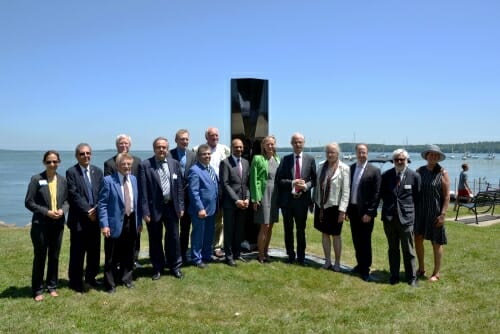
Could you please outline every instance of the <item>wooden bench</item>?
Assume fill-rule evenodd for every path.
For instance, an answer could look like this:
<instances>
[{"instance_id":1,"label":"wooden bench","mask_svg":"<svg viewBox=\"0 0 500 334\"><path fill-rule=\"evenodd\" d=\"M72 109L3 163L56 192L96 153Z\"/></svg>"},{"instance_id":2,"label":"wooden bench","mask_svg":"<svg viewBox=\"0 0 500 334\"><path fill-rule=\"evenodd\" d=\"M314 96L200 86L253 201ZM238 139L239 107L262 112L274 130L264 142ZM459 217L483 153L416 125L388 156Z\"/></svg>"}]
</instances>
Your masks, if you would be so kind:
<instances>
[{"instance_id":1,"label":"wooden bench","mask_svg":"<svg viewBox=\"0 0 500 334\"><path fill-rule=\"evenodd\" d=\"M465 202L465 203L458 201L458 205L456 213L455 221L457 221L460 207L465 207L474 212L476 224L478 224L478 219L477 215L486 213L491 210L491 215L494 215L495 206L500 203L500 190L487 188L485 191L478 192L470 202Z\"/></svg>"}]
</instances>

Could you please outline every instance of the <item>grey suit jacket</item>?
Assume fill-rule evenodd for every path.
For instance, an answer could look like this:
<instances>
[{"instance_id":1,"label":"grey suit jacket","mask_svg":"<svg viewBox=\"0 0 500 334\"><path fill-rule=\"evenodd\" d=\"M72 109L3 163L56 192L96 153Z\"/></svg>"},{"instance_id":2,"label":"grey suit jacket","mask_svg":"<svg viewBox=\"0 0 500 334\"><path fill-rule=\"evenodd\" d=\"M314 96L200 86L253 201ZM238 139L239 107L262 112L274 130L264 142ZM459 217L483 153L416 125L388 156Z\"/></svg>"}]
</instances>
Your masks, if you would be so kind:
<instances>
[{"instance_id":1,"label":"grey suit jacket","mask_svg":"<svg viewBox=\"0 0 500 334\"><path fill-rule=\"evenodd\" d=\"M242 176L239 175L239 169L236 160L232 157L227 158L221 162L219 173L222 193L222 202L223 208L235 208L236 206L235 202L238 200L250 199L249 182L249 161L241 157L242 172Z\"/></svg>"},{"instance_id":2,"label":"grey suit jacket","mask_svg":"<svg viewBox=\"0 0 500 334\"><path fill-rule=\"evenodd\" d=\"M25 207L33 213L32 220L32 224L43 224L53 222L55 221L47 216L47 214L50 209L51 204L50 193L47 181L47 175L45 171L32 177L28 187L25 199ZM57 173L57 209L67 209L68 205L67 200L67 183L65 177ZM54 222L61 224L64 224L65 220L65 216Z\"/></svg>"},{"instance_id":3,"label":"grey suit jacket","mask_svg":"<svg viewBox=\"0 0 500 334\"><path fill-rule=\"evenodd\" d=\"M293 153L284 157L281 161L276 174L276 182L278 186L279 200L279 207L285 207L290 199L292 188L292 182L295 178L295 154ZM306 180L307 190L301 194L300 200L308 204L312 203L311 194L311 190L316 184L316 179L317 177L315 160L312 156L306 153L302 153L302 159L301 178Z\"/></svg>"},{"instance_id":4,"label":"grey suit jacket","mask_svg":"<svg viewBox=\"0 0 500 334\"><path fill-rule=\"evenodd\" d=\"M164 200L160 177L157 171L157 162L155 156L151 157L151 158L144 160L140 163L139 174L139 195L141 199L142 213L143 216L150 216L153 221L160 221L163 211ZM170 173L170 184L171 196L176 213L180 218L180 213L185 210L184 199L183 180L179 162L172 158L171 156L167 156L166 160Z\"/></svg>"},{"instance_id":5,"label":"grey suit jacket","mask_svg":"<svg viewBox=\"0 0 500 334\"><path fill-rule=\"evenodd\" d=\"M110 175L118 171L116 165L116 161L117 155L116 155L111 158L105 161L104 164L104 176ZM139 165L141 161L141 159L135 156L133 156L132 170L131 173L133 175L137 178L139 174Z\"/></svg>"},{"instance_id":6,"label":"grey suit jacket","mask_svg":"<svg viewBox=\"0 0 500 334\"><path fill-rule=\"evenodd\" d=\"M358 215L361 216L366 214L372 217L376 217L379 201L381 181L381 174L380 169L368 162L359 182L356 201L356 205L358 210ZM350 175L351 184L351 196L352 194L353 179L356 169L356 162L350 166L351 176Z\"/></svg>"},{"instance_id":7,"label":"grey suit jacket","mask_svg":"<svg viewBox=\"0 0 500 334\"><path fill-rule=\"evenodd\" d=\"M385 222L389 222L393 220L395 215L397 214L402 225L413 225L415 218L415 204L418 202L421 185L420 175L414 171L408 168L407 167L398 188L397 184L397 175L394 167L393 168L383 173L380 192L383 203L382 210L382 220Z\"/></svg>"},{"instance_id":8,"label":"grey suit jacket","mask_svg":"<svg viewBox=\"0 0 500 334\"><path fill-rule=\"evenodd\" d=\"M186 161L183 176L183 180L186 188L188 184L187 179L188 181L189 170L196 162L196 154L191 150L186 149L185 153L186 155ZM180 159L177 148L173 148L175 149L170 150L171 157L176 160L180 162Z\"/></svg>"}]
</instances>

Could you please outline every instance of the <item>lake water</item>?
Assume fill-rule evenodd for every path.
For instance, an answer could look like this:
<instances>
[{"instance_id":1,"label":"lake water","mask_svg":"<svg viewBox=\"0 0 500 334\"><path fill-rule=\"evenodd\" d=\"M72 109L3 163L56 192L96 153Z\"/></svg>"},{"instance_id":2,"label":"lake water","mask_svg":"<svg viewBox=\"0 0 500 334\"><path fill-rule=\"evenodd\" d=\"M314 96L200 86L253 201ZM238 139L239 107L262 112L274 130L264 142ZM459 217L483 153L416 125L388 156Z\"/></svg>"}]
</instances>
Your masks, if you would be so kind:
<instances>
[{"instance_id":1,"label":"lake water","mask_svg":"<svg viewBox=\"0 0 500 334\"><path fill-rule=\"evenodd\" d=\"M31 213L24 206L24 200L28 184L31 176L44 170L42 160L44 151L0 151L0 222L24 226L31 221ZM500 159L486 160L486 154L481 154L478 159L468 159L470 183L471 186L475 186L475 192L479 191L479 185L483 189L487 181L497 188L500 182ZM455 159L447 159L441 163L449 172L453 190L455 189L463 161L458 154ZM61 162L58 172L64 176L67 169L76 163L73 151L61 151ZM93 151L92 164L102 168L105 161L116 153L113 151ZM426 163L418 153L410 153L411 157L410 168L414 169ZM143 159L153 156L153 151L134 151L133 154ZM316 157L317 162L323 160L324 152L307 152ZM393 163L388 162L383 164L375 164L383 170L391 168ZM374 160L376 154L371 154L369 158ZM343 161L349 164L354 163L349 161Z\"/></svg>"}]
</instances>

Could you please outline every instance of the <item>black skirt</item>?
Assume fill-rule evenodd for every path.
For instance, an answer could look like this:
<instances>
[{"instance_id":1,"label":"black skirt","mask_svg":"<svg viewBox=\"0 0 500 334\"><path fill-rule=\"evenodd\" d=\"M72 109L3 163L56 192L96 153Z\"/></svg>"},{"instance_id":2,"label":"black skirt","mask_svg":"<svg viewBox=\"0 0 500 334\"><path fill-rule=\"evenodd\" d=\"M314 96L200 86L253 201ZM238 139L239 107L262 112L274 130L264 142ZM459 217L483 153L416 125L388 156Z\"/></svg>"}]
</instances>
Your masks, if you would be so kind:
<instances>
[{"instance_id":1,"label":"black skirt","mask_svg":"<svg viewBox=\"0 0 500 334\"><path fill-rule=\"evenodd\" d=\"M318 205L315 205L314 220L314 227L321 232L330 235L340 235L342 230L343 223L338 223L338 217L339 213L338 206L330 207L323 209L323 218L320 222L320 209Z\"/></svg>"}]
</instances>

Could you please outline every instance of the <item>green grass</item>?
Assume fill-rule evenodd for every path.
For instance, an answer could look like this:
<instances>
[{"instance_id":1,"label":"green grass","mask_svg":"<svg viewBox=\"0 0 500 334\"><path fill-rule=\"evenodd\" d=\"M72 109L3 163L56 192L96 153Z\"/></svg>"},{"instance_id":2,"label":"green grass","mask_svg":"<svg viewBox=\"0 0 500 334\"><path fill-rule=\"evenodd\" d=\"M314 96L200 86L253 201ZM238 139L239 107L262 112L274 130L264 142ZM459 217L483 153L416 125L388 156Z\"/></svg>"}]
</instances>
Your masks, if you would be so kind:
<instances>
[{"instance_id":1,"label":"green grass","mask_svg":"<svg viewBox=\"0 0 500 334\"><path fill-rule=\"evenodd\" d=\"M0 278L0 333L259 333L324 333L343 332L368 333L498 333L500 329L499 312L500 284L498 267L500 251L498 245L500 226L480 227L467 226L454 222L450 211L447 226L449 243L445 248L441 282L434 283L420 280L420 287L413 289L403 283L395 286L386 284L388 276L387 245L381 222L377 221L373 236L374 274L381 281L368 283L350 274L322 270L315 266L302 267L275 261L268 265L261 265L255 261L240 264L236 269L222 264L212 264L205 271L189 266L183 269L186 277L182 281L166 275L158 281L151 281L149 261L144 258L145 268L137 271L136 289L130 290L120 287L115 295L93 290L83 295L77 295L67 288L67 271L70 232L66 229L60 263L60 298L51 298L46 293L44 302L34 303L30 292L32 251L28 228L0 228L0 247L2 256ZM342 263L348 266L354 265L354 255L348 222L344 226ZM322 255L320 233L314 230L311 219L307 228L308 253ZM272 247L283 247L282 222L275 226ZM428 270L432 270L432 252L430 244L426 241L426 262ZM143 233L143 245L147 245L147 233Z\"/></svg>"}]
</instances>

